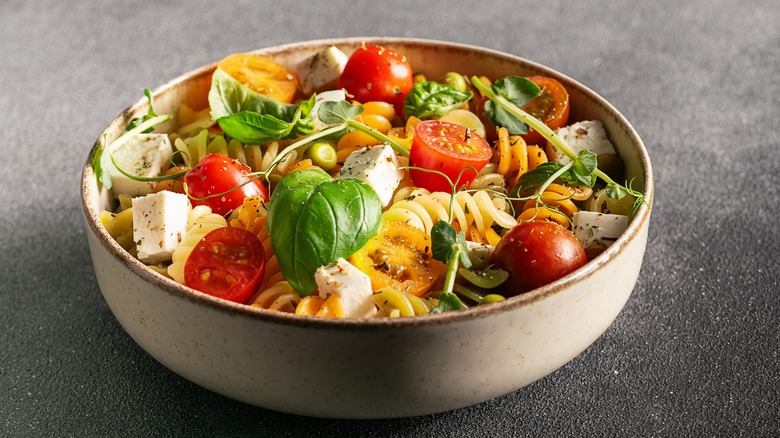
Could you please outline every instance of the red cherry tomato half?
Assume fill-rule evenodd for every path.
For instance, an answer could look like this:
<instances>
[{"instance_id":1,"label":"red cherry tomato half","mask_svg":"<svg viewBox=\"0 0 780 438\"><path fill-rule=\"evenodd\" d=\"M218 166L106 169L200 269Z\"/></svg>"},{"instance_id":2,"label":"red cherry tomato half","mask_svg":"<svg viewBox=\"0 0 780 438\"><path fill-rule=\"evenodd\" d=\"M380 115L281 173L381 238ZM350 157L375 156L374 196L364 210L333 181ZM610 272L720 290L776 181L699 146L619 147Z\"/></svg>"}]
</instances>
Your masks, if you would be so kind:
<instances>
[{"instance_id":1,"label":"red cherry tomato half","mask_svg":"<svg viewBox=\"0 0 780 438\"><path fill-rule=\"evenodd\" d=\"M246 303L255 292L263 278L265 267L265 254L262 244L255 234L242 228L232 227L222 227L214 230L205 235L193 249L185 262L184 268L185 284L190 287L213 296L240 303Z\"/></svg>"},{"instance_id":2,"label":"red cherry tomato half","mask_svg":"<svg viewBox=\"0 0 780 438\"><path fill-rule=\"evenodd\" d=\"M259 197L265 201L269 200L268 190L260 180L248 176L250 169L238 161L219 154L209 154L201 160L198 165L188 171L184 178L192 206L203 205L208 205L216 214L225 215L242 204L245 197Z\"/></svg>"},{"instance_id":3,"label":"red cherry tomato half","mask_svg":"<svg viewBox=\"0 0 780 438\"><path fill-rule=\"evenodd\" d=\"M526 292L559 279L581 267L588 261L583 246L570 231L554 222L544 221L521 222L504 235L497 245L491 257L491 263L509 273L509 280L502 285L508 295L515 295Z\"/></svg>"},{"instance_id":4,"label":"red cherry tomato half","mask_svg":"<svg viewBox=\"0 0 780 438\"><path fill-rule=\"evenodd\" d=\"M554 131L568 123L570 108L568 93L561 83L555 79L543 76L531 76L527 78L541 88L541 93L521 108L525 111L543 122ZM475 98L475 111L485 126L488 140L492 142L497 139L496 128L488 118L483 105L488 99L484 97ZM546 141L539 133L529 127L528 133L522 136L528 145L545 145Z\"/></svg>"},{"instance_id":5,"label":"red cherry tomato half","mask_svg":"<svg viewBox=\"0 0 780 438\"><path fill-rule=\"evenodd\" d=\"M459 177L458 188L468 186L491 158L492 151L487 141L474 132L461 125L437 120L422 121L416 126L410 153L410 165L417 167L439 171L448 176L454 184ZM451 192L451 184L441 175L416 169L410 169L410 175L416 186L424 188L432 192L437 191ZM470 167L475 169L466 169Z\"/></svg>"},{"instance_id":6,"label":"red cherry tomato half","mask_svg":"<svg viewBox=\"0 0 780 438\"><path fill-rule=\"evenodd\" d=\"M404 98L413 86L413 74L411 66L405 57L389 49L374 45L366 45L357 49L350 57L339 79L338 87L344 89L359 102L381 101L393 104L398 114L402 114Z\"/></svg>"}]
</instances>

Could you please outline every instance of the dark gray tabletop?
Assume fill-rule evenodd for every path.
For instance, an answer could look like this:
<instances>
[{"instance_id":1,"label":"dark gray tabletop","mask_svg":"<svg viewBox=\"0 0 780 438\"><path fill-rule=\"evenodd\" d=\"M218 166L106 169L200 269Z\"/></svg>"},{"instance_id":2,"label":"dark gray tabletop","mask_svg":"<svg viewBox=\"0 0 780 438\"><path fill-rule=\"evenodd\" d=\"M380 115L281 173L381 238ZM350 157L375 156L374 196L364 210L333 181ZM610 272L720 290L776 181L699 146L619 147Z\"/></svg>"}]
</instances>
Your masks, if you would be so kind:
<instances>
[{"instance_id":1,"label":"dark gray tabletop","mask_svg":"<svg viewBox=\"0 0 780 438\"><path fill-rule=\"evenodd\" d=\"M780 306L777 299L780 286L777 177L780 170L780 6L776 1L707 0L642 2L592 1L386 1L376 2L186 1L177 5L138 1L41 1L3 0L0 4L0 143L4 156L0 178L0 273L0 436L575 436L777 436L780 431ZM224 398L182 379L152 359L125 334L103 301L91 267L79 203L79 172L91 145L104 126L146 87L154 87L175 76L234 52L301 40L364 35L415 37L463 42L508 52L542 63L579 80L608 99L633 123L651 153L656 177L656 195L646 256L635 291L615 323L585 352L555 373L524 389L467 409L419 418L378 421L333 421L271 412Z\"/></svg>"}]
</instances>

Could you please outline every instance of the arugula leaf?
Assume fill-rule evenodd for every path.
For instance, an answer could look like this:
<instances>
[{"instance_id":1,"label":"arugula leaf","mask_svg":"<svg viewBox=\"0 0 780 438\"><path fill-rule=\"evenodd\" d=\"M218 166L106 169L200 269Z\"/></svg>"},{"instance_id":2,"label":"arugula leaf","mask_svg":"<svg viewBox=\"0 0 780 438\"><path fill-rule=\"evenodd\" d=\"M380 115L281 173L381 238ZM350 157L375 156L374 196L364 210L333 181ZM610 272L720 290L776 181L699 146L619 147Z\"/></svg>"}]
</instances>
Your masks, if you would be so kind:
<instances>
[{"instance_id":1,"label":"arugula leaf","mask_svg":"<svg viewBox=\"0 0 780 438\"><path fill-rule=\"evenodd\" d=\"M473 97L472 93L468 91L461 91L452 86L442 84L432 81L425 81L421 82L417 82L406 96L403 103L404 113L405 117L415 116L421 119L425 119L438 118L459 107Z\"/></svg>"},{"instance_id":2,"label":"arugula leaf","mask_svg":"<svg viewBox=\"0 0 780 438\"><path fill-rule=\"evenodd\" d=\"M208 97L212 117L228 135L246 143L256 144L286 138L311 134L314 129L314 122L311 112L314 106L315 96L297 105L283 103L255 92L233 78L218 67L213 73L211 86Z\"/></svg>"},{"instance_id":3,"label":"arugula leaf","mask_svg":"<svg viewBox=\"0 0 780 438\"><path fill-rule=\"evenodd\" d=\"M293 288L304 296L311 294L316 288L314 273L316 269L341 257L347 258L367 243L380 229L382 218L382 206L378 196L370 186L358 179L344 179L334 180L322 170L304 169L287 174L277 186L269 204L267 224L271 238L271 243L282 273Z\"/></svg>"},{"instance_id":4,"label":"arugula leaf","mask_svg":"<svg viewBox=\"0 0 780 438\"><path fill-rule=\"evenodd\" d=\"M509 76L498 80L491 87L492 91L497 95L503 97L516 106L520 108L542 92L538 86L528 79L516 76ZM485 109L489 119L494 125L506 128L510 134L526 134L528 131L528 126L522 121L491 100L488 100L485 104Z\"/></svg>"},{"instance_id":5,"label":"arugula leaf","mask_svg":"<svg viewBox=\"0 0 780 438\"><path fill-rule=\"evenodd\" d=\"M143 91L144 95L146 96L149 103L149 108L146 115L142 117L138 117L131 119L126 128L126 130L132 130L141 123L153 118L157 116L157 115L153 107L153 98L149 89L144 88ZM146 130L142 133L149 133L153 131L153 128L149 128Z\"/></svg>"}]
</instances>

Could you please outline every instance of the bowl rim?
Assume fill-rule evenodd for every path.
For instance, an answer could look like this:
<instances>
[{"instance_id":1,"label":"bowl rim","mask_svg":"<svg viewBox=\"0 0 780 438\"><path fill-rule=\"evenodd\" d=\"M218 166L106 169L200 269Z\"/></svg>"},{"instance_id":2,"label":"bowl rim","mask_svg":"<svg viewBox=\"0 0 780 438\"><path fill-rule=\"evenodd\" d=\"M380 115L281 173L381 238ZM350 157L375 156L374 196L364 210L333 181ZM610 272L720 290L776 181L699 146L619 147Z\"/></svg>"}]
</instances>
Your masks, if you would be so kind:
<instances>
[{"instance_id":1,"label":"bowl rim","mask_svg":"<svg viewBox=\"0 0 780 438\"><path fill-rule=\"evenodd\" d=\"M527 66L563 80L579 89L597 104L610 113L625 129L636 148L643 168L645 204L640 206L625 232L607 249L576 271L556 281L528 292L497 302L444 313L394 318L327 318L298 315L270 310L232 302L197 291L155 272L122 248L108 233L99 219L99 212L90 208L97 194L92 189L96 175L91 166L92 159L102 143L104 133L117 128L117 124L124 123L128 117L147 104L146 97L140 98L120 112L101 132L90 151L82 171L81 206L89 230L97 237L100 244L115 258L144 280L154 285L160 292L186 299L198 305L210 306L214 310L236 316L283 325L338 329L364 328L385 329L409 328L447 324L487 317L514 310L563 292L569 287L594 273L627 249L630 244L648 224L654 193L654 183L651 163L645 145L632 125L611 103L589 88L564 74L545 66L513 54L475 45L429 39L393 37L367 37L317 39L271 46L251 51L259 53L287 51L302 47L335 45L352 46L363 43L392 44L411 46L436 46L480 53L514 63ZM211 73L219 62L214 62L182 74L152 89L152 96L156 96L194 77Z\"/></svg>"}]
</instances>

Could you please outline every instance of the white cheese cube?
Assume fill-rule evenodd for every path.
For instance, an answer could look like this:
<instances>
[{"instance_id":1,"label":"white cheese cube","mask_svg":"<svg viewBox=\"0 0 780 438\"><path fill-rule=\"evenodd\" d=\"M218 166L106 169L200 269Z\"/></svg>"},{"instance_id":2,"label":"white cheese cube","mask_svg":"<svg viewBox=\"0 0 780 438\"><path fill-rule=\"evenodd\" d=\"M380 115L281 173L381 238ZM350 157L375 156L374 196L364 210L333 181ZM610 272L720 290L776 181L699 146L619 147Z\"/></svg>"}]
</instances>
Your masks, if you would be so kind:
<instances>
[{"instance_id":1,"label":"white cheese cube","mask_svg":"<svg viewBox=\"0 0 780 438\"><path fill-rule=\"evenodd\" d=\"M340 297L346 317L369 317L374 315L376 311L370 279L367 275L343 258L339 258L337 261L317 269L314 275L320 297L327 299L330 295L335 294Z\"/></svg>"},{"instance_id":2,"label":"white cheese cube","mask_svg":"<svg viewBox=\"0 0 780 438\"><path fill-rule=\"evenodd\" d=\"M167 134L150 133L152 134L139 134L130 138L112 154L117 166L129 174L141 177L157 177L168 167L169 159L172 153L172 147ZM132 196L145 195L151 193L155 183L134 180L126 176L112 166L110 171L114 195L125 194Z\"/></svg>"},{"instance_id":3,"label":"white cheese cube","mask_svg":"<svg viewBox=\"0 0 780 438\"><path fill-rule=\"evenodd\" d=\"M391 146L387 145L378 145L360 149L350 154L345 161L336 179L356 178L362 180L372 187L378 195L383 206L387 206L391 200L394 192L403 178L404 172L399 169L398 160Z\"/></svg>"},{"instance_id":4,"label":"white cheese cube","mask_svg":"<svg viewBox=\"0 0 780 438\"><path fill-rule=\"evenodd\" d=\"M191 208L187 196L183 194L166 191L156 193L132 199L133 217L133 238L137 246L137 254L139 259L147 263L159 263L163 261L171 260L172 254L186 233L188 214Z\"/></svg>"},{"instance_id":5,"label":"white cheese cube","mask_svg":"<svg viewBox=\"0 0 780 438\"><path fill-rule=\"evenodd\" d=\"M616 154L614 147L607 137L606 133L600 121L583 121L558 129L557 134L576 155L582 150L589 150L597 154ZM552 160L560 163L565 164L571 161L568 157L556 149L548 147L547 150L550 154L550 149L554 149L554 155L548 157Z\"/></svg>"},{"instance_id":6,"label":"white cheese cube","mask_svg":"<svg viewBox=\"0 0 780 438\"><path fill-rule=\"evenodd\" d=\"M330 46L311 57L301 62L298 66L299 77L301 78L302 91L307 95L327 85L335 84L345 67L349 57L340 50L334 46Z\"/></svg>"},{"instance_id":7,"label":"white cheese cube","mask_svg":"<svg viewBox=\"0 0 780 438\"><path fill-rule=\"evenodd\" d=\"M611 245L626 229L628 225L628 216L587 211L578 211L573 214L572 223L572 227L575 235L585 248L598 246L605 247Z\"/></svg>"},{"instance_id":8,"label":"white cheese cube","mask_svg":"<svg viewBox=\"0 0 780 438\"><path fill-rule=\"evenodd\" d=\"M328 101L338 102L346 100L346 93L342 90L330 90L320 93L318 93L315 98L315 103L312 110L315 128L318 131L323 129L329 125L320 121L318 114L322 103Z\"/></svg>"}]
</instances>

